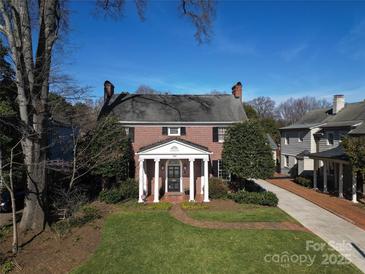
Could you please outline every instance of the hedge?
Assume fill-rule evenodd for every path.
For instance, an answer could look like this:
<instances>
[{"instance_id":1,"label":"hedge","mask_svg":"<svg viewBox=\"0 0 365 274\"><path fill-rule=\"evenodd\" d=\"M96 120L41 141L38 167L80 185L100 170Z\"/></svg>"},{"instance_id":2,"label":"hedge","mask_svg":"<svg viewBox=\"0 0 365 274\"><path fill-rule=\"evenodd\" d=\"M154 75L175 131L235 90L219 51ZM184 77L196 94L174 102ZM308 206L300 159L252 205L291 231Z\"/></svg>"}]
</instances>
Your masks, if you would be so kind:
<instances>
[{"instance_id":1,"label":"hedge","mask_svg":"<svg viewBox=\"0 0 365 274\"><path fill-rule=\"evenodd\" d=\"M213 199L215 199L226 198L229 189L227 183L222 180L218 178L212 177L214 178L209 178L209 197Z\"/></svg>"},{"instance_id":2,"label":"hedge","mask_svg":"<svg viewBox=\"0 0 365 274\"><path fill-rule=\"evenodd\" d=\"M276 207L278 203L278 199L276 195L272 192L268 191L260 192L249 192L242 190L235 193L230 194L230 198L234 200L236 202L242 204L255 204Z\"/></svg>"},{"instance_id":3,"label":"hedge","mask_svg":"<svg viewBox=\"0 0 365 274\"><path fill-rule=\"evenodd\" d=\"M138 197L138 187L136 181L133 179L126 179L128 180L122 182L119 186L109 189L101 191L99 195L99 199L104 202L107 203L114 204L125 200L132 199L137 199Z\"/></svg>"},{"instance_id":4,"label":"hedge","mask_svg":"<svg viewBox=\"0 0 365 274\"><path fill-rule=\"evenodd\" d=\"M310 179L303 177L296 177L294 180L294 182L305 187L310 188L312 187L312 181Z\"/></svg>"}]
</instances>

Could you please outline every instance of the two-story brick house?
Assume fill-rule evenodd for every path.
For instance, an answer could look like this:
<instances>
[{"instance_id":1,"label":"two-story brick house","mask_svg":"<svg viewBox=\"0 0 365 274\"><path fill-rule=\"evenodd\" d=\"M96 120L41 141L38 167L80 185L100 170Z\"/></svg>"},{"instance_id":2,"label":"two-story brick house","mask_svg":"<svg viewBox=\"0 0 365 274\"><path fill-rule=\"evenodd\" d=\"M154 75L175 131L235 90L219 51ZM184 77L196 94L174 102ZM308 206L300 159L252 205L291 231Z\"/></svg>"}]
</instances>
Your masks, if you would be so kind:
<instances>
[{"instance_id":1,"label":"two-story brick house","mask_svg":"<svg viewBox=\"0 0 365 274\"><path fill-rule=\"evenodd\" d=\"M330 108L314 110L307 113L296 124L281 128L281 172L294 176L298 175L307 176L313 176L313 184L316 189L320 185L324 192L332 191L337 192L340 197L343 197L344 192L351 193L353 202L357 202L357 192L363 192L363 183L352 174L348 159L341 145L341 139L348 134L358 135L365 134L364 128L365 122L365 101L355 103L345 104L345 99L343 95L335 95L333 101L333 106Z\"/></svg>"},{"instance_id":2,"label":"two-story brick house","mask_svg":"<svg viewBox=\"0 0 365 274\"><path fill-rule=\"evenodd\" d=\"M163 195L188 195L190 201L202 199L205 203L209 201L209 190L208 181L209 175L224 178L230 176L225 171L221 160L221 156L226 128L235 123L247 120L242 103L242 85L238 82L232 89L232 95L180 95L158 94L133 94L123 93L118 95L114 94L114 86L106 80L105 85L105 103L101 111L101 115L113 115L117 117L120 123L129 132L135 154L136 176L139 180L139 202L143 202L146 198L158 202Z\"/></svg>"}]
</instances>

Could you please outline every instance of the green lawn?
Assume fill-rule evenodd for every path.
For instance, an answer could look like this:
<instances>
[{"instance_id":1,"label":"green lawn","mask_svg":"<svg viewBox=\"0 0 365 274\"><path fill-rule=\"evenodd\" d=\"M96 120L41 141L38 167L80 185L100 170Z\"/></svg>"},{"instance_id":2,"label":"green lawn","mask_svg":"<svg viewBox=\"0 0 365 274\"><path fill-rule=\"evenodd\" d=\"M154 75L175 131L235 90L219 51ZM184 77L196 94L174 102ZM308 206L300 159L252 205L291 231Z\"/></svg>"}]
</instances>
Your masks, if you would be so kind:
<instances>
[{"instance_id":1,"label":"green lawn","mask_svg":"<svg viewBox=\"0 0 365 274\"><path fill-rule=\"evenodd\" d=\"M280 209L276 207L270 207L250 205L241 205L239 209L233 210L212 210L208 209L188 210L186 211L189 216L195 219L202 220L207 220L229 222L280 222L282 221L297 222L287 214Z\"/></svg>"},{"instance_id":2,"label":"green lawn","mask_svg":"<svg viewBox=\"0 0 365 274\"><path fill-rule=\"evenodd\" d=\"M214 230L198 228L183 224L171 217L167 211L153 210L131 210L117 213L108 218L102 232L102 241L96 252L85 264L74 271L74 273L206 273L354 273L361 273L351 265L333 265L327 266L321 265L323 253L312 251L306 251L306 240L322 243L320 239L312 234L300 232L258 230ZM281 265L275 262L265 262L265 258L271 258L275 254L282 255L284 251L294 258L301 254L315 256L314 264L310 266L297 262ZM333 251L324 251L328 254L333 254Z\"/></svg>"}]
</instances>

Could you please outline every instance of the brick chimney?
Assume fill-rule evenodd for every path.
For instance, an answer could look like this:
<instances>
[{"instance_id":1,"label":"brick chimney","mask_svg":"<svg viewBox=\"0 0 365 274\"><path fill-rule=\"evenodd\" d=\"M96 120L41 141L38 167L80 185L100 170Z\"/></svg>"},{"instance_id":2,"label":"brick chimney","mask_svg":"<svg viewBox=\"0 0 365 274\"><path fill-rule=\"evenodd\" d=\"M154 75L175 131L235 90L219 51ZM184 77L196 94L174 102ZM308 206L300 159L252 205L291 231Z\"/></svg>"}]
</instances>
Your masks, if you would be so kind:
<instances>
[{"instance_id":1,"label":"brick chimney","mask_svg":"<svg viewBox=\"0 0 365 274\"><path fill-rule=\"evenodd\" d=\"M242 86L241 82L237 82L232 88L232 94L233 94L235 98L240 99L241 99L242 102Z\"/></svg>"},{"instance_id":2,"label":"brick chimney","mask_svg":"<svg viewBox=\"0 0 365 274\"><path fill-rule=\"evenodd\" d=\"M114 86L110 81L106 80L104 83L104 101L105 101L111 98L114 94Z\"/></svg>"},{"instance_id":3,"label":"brick chimney","mask_svg":"<svg viewBox=\"0 0 365 274\"><path fill-rule=\"evenodd\" d=\"M335 115L336 114L340 111L345 107L345 99L344 95L334 95L333 102L333 109L332 113Z\"/></svg>"}]
</instances>

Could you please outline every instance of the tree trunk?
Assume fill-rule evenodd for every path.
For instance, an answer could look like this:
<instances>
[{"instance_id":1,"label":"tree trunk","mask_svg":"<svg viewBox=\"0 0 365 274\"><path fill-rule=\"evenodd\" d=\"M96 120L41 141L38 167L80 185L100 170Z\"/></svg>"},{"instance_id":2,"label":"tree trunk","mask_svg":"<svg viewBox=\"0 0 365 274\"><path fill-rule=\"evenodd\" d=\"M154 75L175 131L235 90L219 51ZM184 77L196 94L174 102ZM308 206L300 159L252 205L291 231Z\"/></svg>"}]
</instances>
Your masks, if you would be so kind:
<instances>
[{"instance_id":1,"label":"tree trunk","mask_svg":"<svg viewBox=\"0 0 365 274\"><path fill-rule=\"evenodd\" d=\"M45 228L45 213L47 208L46 203L46 152L45 145L41 144L48 141L43 138L36 139L26 138L22 144L25 157L24 159L28 174L27 179L27 190L22 218L20 224L20 230L23 232L31 230L36 234L40 233Z\"/></svg>"},{"instance_id":2,"label":"tree trunk","mask_svg":"<svg viewBox=\"0 0 365 274\"><path fill-rule=\"evenodd\" d=\"M12 191L10 191L11 200L12 212L13 233L13 234L12 253L15 254L18 252L18 236L17 229L16 210L16 202L15 200L14 189L12 185Z\"/></svg>"}]
</instances>

